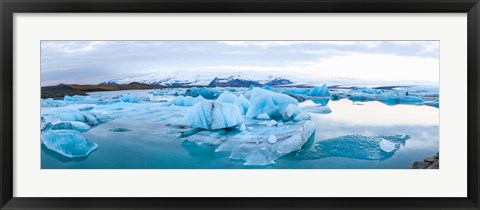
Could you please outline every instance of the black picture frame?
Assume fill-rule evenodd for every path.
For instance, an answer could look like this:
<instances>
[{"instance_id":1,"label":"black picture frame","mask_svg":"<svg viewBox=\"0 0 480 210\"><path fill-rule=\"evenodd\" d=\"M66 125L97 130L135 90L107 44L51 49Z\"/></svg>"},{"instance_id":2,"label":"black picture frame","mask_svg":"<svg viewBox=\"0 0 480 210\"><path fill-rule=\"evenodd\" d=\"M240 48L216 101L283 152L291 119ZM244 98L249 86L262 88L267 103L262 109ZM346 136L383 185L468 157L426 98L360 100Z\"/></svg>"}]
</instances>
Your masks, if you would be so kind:
<instances>
[{"instance_id":1,"label":"black picture frame","mask_svg":"<svg viewBox=\"0 0 480 210\"><path fill-rule=\"evenodd\" d=\"M384 209L388 208L397 209L479 209L479 156L480 150L478 141L480 129L478 124L479 114L479 62L480 58L479 35L480 5L478 0L335 0L223 0L83 0L0 0L1 16L1 54L0 58L1 70L1 83L0 87L1 109L0 116L1 120L0 169L0 203L1 209L164 209ZM468 13L468 151L468 180L467 197L463 198L345 198L158 198L39 198L13 197L13 117L14 106L13 101L13 13L157 13L201 13L205 12L220 13L256 13L260 12L273 13L285 12L306 13L462 13Z\"/></svg>"}]
</instances>

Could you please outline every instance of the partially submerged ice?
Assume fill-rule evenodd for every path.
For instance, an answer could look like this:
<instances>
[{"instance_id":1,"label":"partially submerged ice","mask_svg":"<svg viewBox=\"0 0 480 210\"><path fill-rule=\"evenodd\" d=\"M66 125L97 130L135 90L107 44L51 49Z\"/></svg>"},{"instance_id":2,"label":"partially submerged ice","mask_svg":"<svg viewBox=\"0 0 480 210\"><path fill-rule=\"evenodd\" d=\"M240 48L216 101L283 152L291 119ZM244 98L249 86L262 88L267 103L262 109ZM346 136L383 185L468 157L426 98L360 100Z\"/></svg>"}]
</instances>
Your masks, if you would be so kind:
<instances>
[{"instance_id":1,"label":"partially submerged ice","mask_svg":"<svg viewBox=\"0 0 480 210\"><path fill-rule=\"evenodd\" d=\"M42 142L45 146L45 147L58 153L66 157L73 158L86 156L98 147L98 144L95 143L84 137L80 132L73 130L49 130L42 132L41 137Z\"/></svg>"},{"instance_id":2,"label":"partially submerged ice","mask_svg":"<svg viewBox=\"0 0 480 210\"><path fill-rule=\"evenodd\" d=\"M196 104L192 108L185 117L187 124L193 128L200 128L204 129L213 130L227 128L236 126L243 122L243 118L241 113L237 106L233 104L207 100Z\"/></svg>"},{"instance_id":3,"label":"partially submerged ice","mask_svg":"<svg viewBox=\"0 0 480 210\"><path fill-rule=\"evenodd\" d=\"M55 124L53 123L64 121L71 121L82 122L90 126L98 125L99 121L96 116L92 115L93 114L84 113L80 111L77 109L70 107L58 107L60 108L55 108L43 109L42 111L43 123L47 124L48 123Z\"/></svg>"},{"instance_id":4,"label":"partially submerged ice","mask_svg":"<svg viewBox=\"0 0 480 210\"><path fill-rule=\"evenodd\" d=\"M317 142L314 150L300 151L296 154L298 159L317 159L331 157L340 157L369 160L385 160L393 156L394 153L399 149L401 145L405 145L406 141L411 137L407 135L375 136L351 135L342 136Z\"/></svg>"},{"instance_id":5,"label":"partially submerged ice","mask_svg":"<svg viewBox=\"0 0 480 210\"><path fill-rule=\"evenodd\" d=\"M298 122L290 121L283 124L281 128L274 126L256 126L255 129L247 129L240 132L232 132L224 130L213 131L207 130L202 131L186 138L185 141L195 142L200 145L210 145L216 147L216 152L230 152L230 159L243 161L245 165L265 165L274 164L277 159L287 154L301 149L315 131L315 125L310 120L306 121ZM248 125L250 127L255 125Z\"/></svg>"},{"instance_id":6,"label":"partially submerged ice","mask_svg":"<svg viewBox=\"0 0 480 210\"><path fill-rule=\"evenodd\" d=\"M185 93L185 96L189 96L196 97L201 95L203 97L210 100L218 98L223 92L223 90L219 88L199 88L194 87L187 89Z\"/></svg>"},{"instance_id":7,"label":"partially submerged ice","mask_svg":"<svg viewBox=\"0 0 480 210\"><path fill-rule=\"evenodd\" d=\"M192 106L198 103L207 100L204 98L201 95L196 97L186 96L178 96L171 102L173 105L182 106Z\"/></svg>"},{"instance_id":8,"label":"partially submerged ice","mask_svg":"<svg viewBox=\"0 0 480 210\"><path fill-rule=\"evenodd\" d=\"M82 132L86 131L90 129L90 126L82 122L74 121L66 121L64 122L59 122L53 125L52 125L51 129L54 130L76 130Z\"/></svg>"},{"instance_id":9,"label":"partially submerged ice","mask_svg":"<svg viewBox=\"0 0 480 210\"><path fill-rule=\"evenodd\" d=\"M245 117L261 119L269 119L264 115L268 115L269 118L274 118L281 117L285 120L297 120L295 121L306 120L310 118L309 113L304 113L298 106L298 101L295 99L287 95L259 88L255 88L246 92L245 91L245 96L249 101L249 107Z\"/></svg>"},{"instance_id":10,"label":"partially submerged ice","mask_svg":"<svg viewBox=\"0 0 480 210\"><path fill-rule=\"evenodd\" d=\"M382 89L364 88L356 89L351 90L347 93L348 99L354 102L375 101L379 101L388 105L407 104L420 104L424 102L424 101L421 97L409 95L409 91L391 90Z\"/></svg>"},{"instance_id":11,"label":"partially submerged ice","mask_svg":"<svg viewBox=\"0 0 480 210\"><path fill-rule=\"evenodd\" d=\"M302 107L302 109L310 113L323 114L328 114L332 112L332 110L327 106L304 106L306 107Z\"/></svg>"},{"instance_id":12,"label":"partially submerged ice","mask_svg":"<svg viewBox=\"0 0 480 210\"><path fill-rule=\"evenodd\" d=\"M218 102L228 103L236 105L238 107L242 114L245 114L247 111L249 107L249 102L242 93L238 96L234 95L236 94L226 93L224 93L220 95L216 100Z\"/></svg>"},{"instance_id":13,"label":"partially submerged ice","mask_svg":"<svg viewBox=\"0 0 480 210\"><path fill-rule=\"evenodd\" d=\"M330 93L326 84L322 84L321 86L317 86L315 87L309 92L308 93L309 96L324 97L330 97Z\"/></svg>"}]
</instances>

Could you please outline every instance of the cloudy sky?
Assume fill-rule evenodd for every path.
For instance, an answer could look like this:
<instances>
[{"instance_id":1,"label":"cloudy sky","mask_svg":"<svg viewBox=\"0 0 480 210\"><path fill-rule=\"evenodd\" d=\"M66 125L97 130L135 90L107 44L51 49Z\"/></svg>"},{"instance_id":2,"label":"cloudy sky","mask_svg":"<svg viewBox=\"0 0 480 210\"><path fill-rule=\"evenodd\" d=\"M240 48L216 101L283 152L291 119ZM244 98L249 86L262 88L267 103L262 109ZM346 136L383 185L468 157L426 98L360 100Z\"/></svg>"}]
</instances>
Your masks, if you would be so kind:
<instances>
[{"instance_id":1,"label":"cloudy sky","mask_svg":"<svg viewBox=\"0 0 480 210\"><path fill-rule=\"evenodd\" d=\"M157 75L161 78L176 72L199 74L203 72L217 72L225 74L227 72L241 72L252 75L257 72L276 74L292 78L301 77L326 80L330 78L353 78L370 81L389 81L408 80L438 82L439 78L439 41L434 41L41 41L41 86L54 85L61 83L72 84L96 84L113 79L135 77L147 75Z\"/></svg>"}]
</instances>

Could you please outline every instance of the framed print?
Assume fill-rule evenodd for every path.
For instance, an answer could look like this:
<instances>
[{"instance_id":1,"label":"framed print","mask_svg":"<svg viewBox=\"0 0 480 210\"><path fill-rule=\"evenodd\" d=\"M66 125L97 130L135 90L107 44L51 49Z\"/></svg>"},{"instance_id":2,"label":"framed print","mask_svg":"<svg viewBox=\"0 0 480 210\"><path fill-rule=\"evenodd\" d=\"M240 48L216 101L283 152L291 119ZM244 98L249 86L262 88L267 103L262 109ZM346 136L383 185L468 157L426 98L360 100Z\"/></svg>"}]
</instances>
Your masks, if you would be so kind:
<instances>
[{"instance_id":1,"label":"framed print","mask_svg":"<svg viewBox=\"0 0 480 210\"><path fill-rule=\"evenodd\" d=\"M88 2L44 1L2 1L2 78L1 209L103 208L154 209L194 208L249 209L287 208L292 209L317 208L478 209L478 31L479 1L422 1L400 2L351 1L329 2L258 1L254 2L188 1L176 2L160 1L92 1Z\"/></svg>"}]
</instances>

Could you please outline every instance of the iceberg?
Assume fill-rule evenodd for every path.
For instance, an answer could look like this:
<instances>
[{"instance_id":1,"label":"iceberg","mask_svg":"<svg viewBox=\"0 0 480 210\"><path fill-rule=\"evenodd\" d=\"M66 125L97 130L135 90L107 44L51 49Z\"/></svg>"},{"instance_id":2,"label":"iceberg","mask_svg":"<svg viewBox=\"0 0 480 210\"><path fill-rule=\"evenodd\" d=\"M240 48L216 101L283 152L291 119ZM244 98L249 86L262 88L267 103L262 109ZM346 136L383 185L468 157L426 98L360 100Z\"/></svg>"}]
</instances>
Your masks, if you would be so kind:
<instances>
[{"instance_id":1,"label":"iceberg","mask_svg":"<svg viewBox=\"0 0 480 210\"><path fill-rule=\"evenodd\" d=\"M211 130L214 130L232 127L236 126L243 122L243 118L241 113L237 106L233 104L217 102L208 100L195 104L185 117L187 124L194 128L199 128Z\"/></svg>"},{"instance_id":2,"label":"iceberg","mask_svg":"<svg viewBox=\"0 0 480 210\"><path fill-rule=\"evenodd\" d=\"M388 105L407 104L421 104L425 101L421 97L409 95L409 91L393 90L380 89L366 88L362 88L358 89L354 89L349 91L347 95L350 101L356 102L375 101L379 101L383 103Z\"/></svg>"},{"instance_id":3,"label":"iceberg","mask_svg":"<svg viewBox=\"0 0 480 210\"><path fill-rule=\"evenodd\" d=\"M305 88L284 88L284 91L281 93L288 94L303 95L307 95L310 91L309 89Z\"/></svg>"},{"instance_id":4,"label":"iceberg","mask_svg":"<svg viewBox=\"0 0 480 210\"><path fill-rule=\"evenodd\" d=\"M197 88L193 87L186 90L185 95L185 96L189 96L196 97L200 95L206 99L212 100L217 98L223 93L222 89L218 88Z\"/></svg>"},{"instance_id":5,"label":"iceberg","mask_svg":"<svg viewBox=\"0 0 480 210\"><path fill-rule=\"evenodd\" d=\"M56 152L66 157L73 158L79 157L83 157L89 155L93 150L97 149L99 145L82 136L80 132L73 130L49 130L42 132L41 137L42 142L47 148Z\"/></svg>"},{"instance_id":6,"label":"iceberg","mask_svg":"<svg viewBox=\"0 0 480 210\"><path fill-rule=\"evenodd\" d=\"M422 101L424 100L419 97L414 96L398 95L387 95L385 96L381 96L379 99L379 101L388 105L405 104L418 104L424 102Z\"/></svg>"},{"instance_id":7,"label":"iceberg","mask_svg":"<svg viewBox=\"0 0 480 210\"><path fill-rule=\"evenodd\" d=\"M254 118L263 113L266 113L270 118L277 117L282 117L282 114L289 104L293 105L298 106L298 101L295 99L287 95L259 88L255 88L246 92L245 91L245 96L250 102L248 110L246 116L250 118Z\"/></svg>"},{"instance_id":8,"label":"iceberg","mask_svg":"<svg viewBox=\"0 0 480 210\"><path fill-rule=\"evenodd\" d=\"M276 136L272 135L269 135L268 140L268 142L273 144L277 142L277 140Z\"/></svg>"},{"instance_id":9,"label":"iceberg","mask_svg":"<svg viewBox=\"0 0 480 210\"><path fill-rule=\"evenodd\" d=\"M196 97L186 96L179 96L174 99L171 103L174 105L181 106L192 106L202 101L204 101L207 99L203 98L201 95Z\"/></svg>"},{"instance_id":10,"label":"iceberg","mask_svg":"<svg viewBox=\"0 0 480 210\"><path fill-rule=\"evenodd\" d=\"M312 89L308 94L309 96L324 97L330 97L330 94L327 86L325 85L327 84L322 84L321 86L317 86Z\"/></svg>"},{"instance_id":11,"label":"iceberg","mask_svg":"<svg viewBox=\"0 0 480 210\"><path fill-rule=\"evenodd\" d=\"M242 115L246 113L249 107L249 102L245 97L243 94L241 94L237 97L236 95L229 93L222 93L216 100L216 101L226 103L235 104L240 110L242 114Z\"/></svg>"},{"instance_id":12,"label":"iceberg","mask_svg":"<svg viewBox=\"0 0 480 210\"><path fill-rule=\"evenodd\" d=\"M82 122L74 121L66 121L64 122L60 122L55 124L50 128L53 130L65 130L63 129L72 130L76 130L82 132L86 131L90 129L90 126Z\"/></svg>"},{"instance_id":13,"label":"iceberg","mask_svg":"<svg viewBox=\"0 0 480 210\"><path fill-rule=\"evenodd\" d=\"M274 164L276 159L292 152L300 150L305 143L311 138L315 131L315 126L311 121L295 122L289 121L287 126L281 127L284 129L278 129L278 127L260 126L256 126L255 129L247 129L241 132L236 131L220 130L214 131L208 130L204 130L186 138L184 141L193 142L199 145L209 145L216 148L215 152L230 152L230 159L243 161L245 165L265 165Z\"/></svg>"},{"instance_id":14,"label":"iceberg","mask_svg":"<svg viewBox=\"0 0 480 210\"><path fill-rule=\"evenodd\" d=\"M95 115L84 113L81 112L77 109L69 107L60 107L62 108L58 108L47 110L42 110L42 116L49 115L50 120L67 121L73 121L82 122L90 126L98 125L99 121Z\"/></svg>"},{"instance_id":15,"label":"iceberg","mask_svg":"<svg viewBox=\"0 0 480 210\"><path fill-rule=\"evenodd\" d=\"M137 103L141 100L138 97L130 95L131 94L125 94L121 96L120 99L123 102L133 103Z\"/></svg>"},{"instance_id":16,"label":"iceberg","mask_svg":"<svg viewBox=\"0 0 480 210\"><path fill-rule=\"evenodd\" d=\"M310 113L323 114L328 114L332 112L330 108L327 106L304 106L306 107L302 107L302 109Z\"/></svg>"},{"instance_id":17,"label":"iceberg","mask_svg":"<svg viewBox=\"0 0 480 210\"><path fill-rule=\"evenodd\" d=\"M263 120L270 120L271 119L268 114L264 113L262 113L258 115L257 114L256 119Z\"/></svg>"},{"instance_id":18,"label":"iceberg","mask_svg":"<svg viewBox=\"0 0 480 210\"><path fill-rule=\"evenodd\" d=\"M262 88L266 90L273 90L273 88L272 87L268 85L264 85Z\"/></svg>"},{"instance_id":19,"label":"iceberg","mask_svg":"<svg viewBox=\"0 0 480 210\"><path fill-rule=\"evenodd\" d=\"M331 157L340 157L369 160L385 160L393 156L394 153L399 149L401 145L405 145L405 142L411 137L407 135L403 136L399 135L385 136L373 136L351 135L347 135L321 141L315 145L315 150L301 151L297 153L297 159L317 159Z\"/></svg>"}]
</instances>

